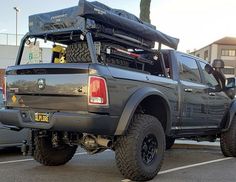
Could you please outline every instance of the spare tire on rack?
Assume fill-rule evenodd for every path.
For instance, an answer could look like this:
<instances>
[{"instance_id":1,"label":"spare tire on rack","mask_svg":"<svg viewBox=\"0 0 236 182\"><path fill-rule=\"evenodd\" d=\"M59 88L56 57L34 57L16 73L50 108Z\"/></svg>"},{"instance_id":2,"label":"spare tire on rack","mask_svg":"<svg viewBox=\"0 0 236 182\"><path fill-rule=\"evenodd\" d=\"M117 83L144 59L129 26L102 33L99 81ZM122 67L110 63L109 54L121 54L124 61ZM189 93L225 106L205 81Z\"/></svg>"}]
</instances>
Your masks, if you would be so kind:
<instances>
[{"instance_id":1,"label":"spare tire on rack","mask_svg":"<svg viewBox=\"0 0 236 182\"><path fill-rule=\"evenodd\" d=\"M67 63L87 63L91 62L91 59L89 50L88 46L86 42L82 42L78 43L74 43L67 46L66 53L66 59Z\"/></svg>"},{"instance_id":2,"label":"spare tire on rack","mask_svg":"<svg viewBox=\"0 0 236 182\"><path fill-rule=\"evenodd\" d=\"M66 62L69 63L90 63L91 61L91 59L89 49L87 43L88 42L79 42L77 43L69 44L66 50ZM129 67L129 62L123 58L118 56L116 57L112 57L111 55L107 55L105 54L106 50L106 48L111 47L115 47L121 49L125 49L125 48L119 45L108 43L101 43L101 45L100 49L102 53L100 55L100 59L98 55L98 61L105 62L105 63Z\"/></svg>"}]
</instances>

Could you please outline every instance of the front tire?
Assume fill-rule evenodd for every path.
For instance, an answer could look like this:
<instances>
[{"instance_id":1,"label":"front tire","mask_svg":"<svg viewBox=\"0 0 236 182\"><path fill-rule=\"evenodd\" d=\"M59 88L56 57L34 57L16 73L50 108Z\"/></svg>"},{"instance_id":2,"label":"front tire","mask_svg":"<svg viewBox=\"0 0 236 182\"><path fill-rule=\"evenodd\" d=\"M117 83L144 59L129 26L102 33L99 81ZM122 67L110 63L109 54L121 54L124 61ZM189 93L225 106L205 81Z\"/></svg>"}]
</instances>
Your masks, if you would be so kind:
<instances>
[{"instance_id":1,"label":"front tire","mask_svg":"<svg viewBox=\"0 0 236 182\"><path fill-rule=\"evenodd\" d=\"M230 127L228 131L221 133L220 142L221 150L224 156L229 157L236 157L236 118L235 116Z\"/></svg>"},{"instance_id":2,"label":"front tire","mask_svg":"<svg viewBox=\"0 0 236 182\"><path fill-rule=\"evenodd\" d=\"M165 136L163 128L161 124L158 119L152 116L143 114L136 114L132 120L129 128L126 134L123 136L118 137L115 147L116 161L118 167L120 171L125 177L134 181L142 181L149 180L155 177L159 171L161 167L163 161L165 148Z\"/></svg>"},{"instance_id":3,"label":"front tire","mask_svg":"<svg viewBox=\"0 0 236 182\"><path fill-rule=\"evenodd\" d=\"M34 142L35 147L33 156L35 160L42 164L46 166L55 166L62 165L68 162L74 155L77 149L77 146L70 146L66 144L60 144L59 146L55 147L54 148L51 141L51 137L50 135L44 136L39 135L37 131L36 133L35 131Z\"/></svg>"}]
</instances>

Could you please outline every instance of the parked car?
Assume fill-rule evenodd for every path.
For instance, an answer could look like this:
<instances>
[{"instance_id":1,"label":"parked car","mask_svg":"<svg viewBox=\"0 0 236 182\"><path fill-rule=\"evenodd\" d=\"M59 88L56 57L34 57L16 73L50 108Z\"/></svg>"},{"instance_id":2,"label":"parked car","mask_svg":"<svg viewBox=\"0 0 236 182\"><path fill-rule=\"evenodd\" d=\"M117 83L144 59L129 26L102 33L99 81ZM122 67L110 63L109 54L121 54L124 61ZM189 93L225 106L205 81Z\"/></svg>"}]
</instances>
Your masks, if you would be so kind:
<instances>
[{"instance_id":1,"label":"parked car","mask_svg":"<svg viewBox=\"0 0 236 182\"><path fill-rule=\"evenodd\" d=\"M0 123L0 147L8 147L17 146L21 146L22 142L22 141L27 139L29 134L29 130L28 129L24 129L18 132L19 131L15 131L8 129L5 127ZM2 110L3 105L2 88L0 88L0 107Z\"/></svg>"}]
</instances>

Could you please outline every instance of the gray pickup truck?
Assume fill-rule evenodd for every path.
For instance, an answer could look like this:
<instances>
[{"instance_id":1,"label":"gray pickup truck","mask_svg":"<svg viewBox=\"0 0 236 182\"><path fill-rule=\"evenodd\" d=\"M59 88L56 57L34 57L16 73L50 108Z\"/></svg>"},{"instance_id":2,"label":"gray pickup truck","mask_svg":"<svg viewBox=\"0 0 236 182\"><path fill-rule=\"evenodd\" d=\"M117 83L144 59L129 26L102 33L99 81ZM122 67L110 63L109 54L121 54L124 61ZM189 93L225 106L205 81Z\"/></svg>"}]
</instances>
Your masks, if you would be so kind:
<instances>
[{"instance_id":1,"label":"gray pickup truck","mask_svg":"<svg viewBox=\"0 0 236 182\"><path fill-rule=\"evenodd\" d=\"M161 167L165 150L171 148L176 138L183 138L213 141L220 136L222 153L226 156L236 156L236 104L234 99L235 78L226 79L220 69L224 67L219 59L215 61L213 67L199 58L174 50L177 46L178 40L168 36L143 23L136 22L130 14L116 11L97 2L91 3L81 0L79 6L79 14L76 7L49 13L31 16L29 21L30 31L22 40L15 66L8 67L6 71L5 102L5 109L0 111L0 121L12 129L32 128L32 140L28 143L35 160L45 165L53 166L65 164L72 158L79 145L91 154L110 149L115 151L118 168L126 178L139 181L152 179L157 174ZM28 47L33 46L37 49L41 43L52 46L50 57L32 61L35 51L27 59L22 55L29 54ZM162 50L160 45L158 50L153 49L152 39L173 48L173 50ZM137 29L135 33L129 30L133 28ZM40 54L44 58L44 51Z\"/></svg>"}]
</instances>

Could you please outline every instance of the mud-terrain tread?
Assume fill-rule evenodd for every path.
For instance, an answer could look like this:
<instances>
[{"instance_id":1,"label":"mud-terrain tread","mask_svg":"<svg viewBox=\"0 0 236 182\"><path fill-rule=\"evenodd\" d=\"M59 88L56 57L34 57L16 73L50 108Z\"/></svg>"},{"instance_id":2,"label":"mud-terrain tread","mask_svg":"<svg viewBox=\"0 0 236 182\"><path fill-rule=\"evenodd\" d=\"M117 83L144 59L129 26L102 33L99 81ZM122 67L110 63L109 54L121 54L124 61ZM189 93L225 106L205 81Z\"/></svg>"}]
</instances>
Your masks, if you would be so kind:
<instances>
[{"instance_id":1,"label":"mud-terrain tread","mask_svg":"<svg viewBox=\"0 0 236 182\"><path fill-rule=\"evenodd\" d=\"M115 148L116 158L116 162L119 169L122 175L129 179L136 181L145 181L154 178L159 171L162 165L164 157L165 143L165 136L161 123L154 117L149 115L140 114L136 115L135 115L127 132L124 136L120 136L117 141ZM161 159L159 163L157 168L151 173L148 174L142 171L142 170L138 164L137 159L134 154L137 149L137 145L135 145L137 138L141 131L149 127L156 127L158 131L156 132L160 132L163 138L163 149Z\"/></svg>"},{"instance_id":2,"label":"mud-terrain tread","mask_svg":"<svg viewBox=\"0 0 236 182\"><path fill-rule=\"evenodd\" d=\"M222 152L224 156L229 157L236 157L236 118L235 116L230 127L228 131L221 133L220 143L221 149Z\"/></svg>"},{"instance_id":3,"label":"mud-terrain tread","mask_svg":"<svg viewBox=\"0 0 236 182\"><path fill-rule=\"evenodd\" d=\"M49 141L50 141L50 138L47 137L35 136L34 142L35 146L34 154L33 156L35 160L42 164L46 166L55 166L62 165L66 163L70 160L71 160L75 153L77 149L77 146L74 146L64 145L58 149L52 148L52 146Z\"/></svg>"},{"instance_id":4,"label":"mud-terrain tread","mask_svg":"<svg viewBox=\"0 0 236 182\"><path fill-rule=\"evenodd\" d=\"M220 143L221 150L224 156L227 157L232 157L232 155L230 151L228 146L229 146L227 139L227 137L223 134L221 134Z\"/></svg>"},{"instance_id":5,"label":"mud-terrain tread","mask_svg":"<svg viewBox=\"0 0 236 182\"><path fill-rule=\"evenodd\" d=\"M69 63L84 63L91 62L90 52L89 51L88 46L86 42L82 42L80 43L76 43L69 45L68 46L66 50L66 61Z\"/></svg>"},{"instance_id":6,"label":"mud-terrain tread","mask_svg":"<svg viewBox=\"0 0 236 182\"><path fill-rule=\"evenodd\" d=\"M75 43L68 45L67 49L66 50L66 61L69 63L87 63L91 62L91 59L89 50L88 46L86 42L81 42L79 43ZM107 56L103 56L106 54L102 53L101 55L102 57L106 57L105 62L106 63L108 63L116 65L124 66L128 67L129 66L129 62L122 59L115 58ZM114 44L108 43L104 43L106 44L102 44L101 50L104 52L106 52L106 48L109 47L114 47L122 49L126 49L121 46Z\"/></svg>"}]
</instances>

